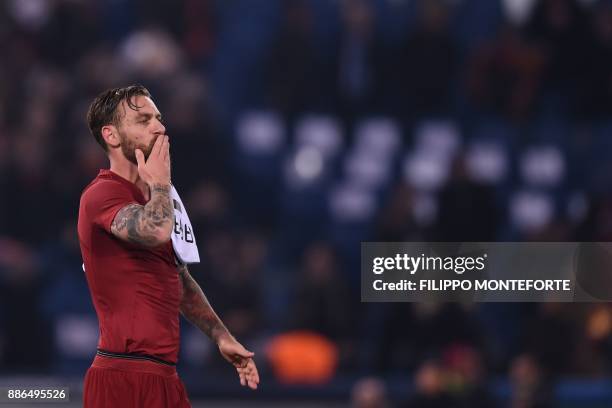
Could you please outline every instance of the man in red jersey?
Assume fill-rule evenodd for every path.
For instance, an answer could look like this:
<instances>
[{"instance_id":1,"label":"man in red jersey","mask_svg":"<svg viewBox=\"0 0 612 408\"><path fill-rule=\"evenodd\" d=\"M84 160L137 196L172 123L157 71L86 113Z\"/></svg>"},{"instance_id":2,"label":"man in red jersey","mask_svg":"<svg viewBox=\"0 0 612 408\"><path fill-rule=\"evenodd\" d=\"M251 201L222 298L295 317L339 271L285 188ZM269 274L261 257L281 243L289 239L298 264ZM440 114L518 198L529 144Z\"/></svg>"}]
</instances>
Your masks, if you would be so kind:
<instances>
[{"instance_id":1,"label":"man in red jersey","mask_svg":"<svg viewBox=\"0 0 612 408\"><path fill-rule=\"evenodd\" d=\"M84 407L189 407L190 403L175 368L179 346L179 312L217 343L221 355L236 367L242 385L256 390L259 378L252 352L245 349L228 331L210 305L200 287L190 275L186 265L181 265L176 259L171 241L174 219L173 203L170 197L171 181L169 142L160 114L147 89L139 85L107 90L93 101L87 114L87 121L92 134L108 154L111 169L101 170L96 178L86 187L81 196L78 224L78 233L86 277L99 321L100 333L97 354L85 377L84 390Z\"/></svg>"}]
</instances>

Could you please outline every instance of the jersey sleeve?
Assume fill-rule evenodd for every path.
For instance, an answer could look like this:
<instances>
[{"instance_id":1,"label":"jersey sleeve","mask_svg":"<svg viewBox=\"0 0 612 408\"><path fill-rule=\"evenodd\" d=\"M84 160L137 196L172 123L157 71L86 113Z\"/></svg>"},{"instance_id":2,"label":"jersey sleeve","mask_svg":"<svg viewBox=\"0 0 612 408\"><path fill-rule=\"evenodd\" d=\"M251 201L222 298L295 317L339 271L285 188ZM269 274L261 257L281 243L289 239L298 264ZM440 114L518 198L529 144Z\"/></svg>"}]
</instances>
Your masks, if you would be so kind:
<instances>
[{"instance_id":1,"label":"jersey sleeve","mask_svg":"<svg viewBox=\"0 0 612 408\"><path fill-rule=\"evenodd\" d=\"M105 181L92 186L87 192L85 206L87 212L94 225L101 227L110 234L111 232L111 225L118 211L127 205L134 203L138 204L131 191L126 187L119 183L112 181Z\"/></svg>"}]
</instances>

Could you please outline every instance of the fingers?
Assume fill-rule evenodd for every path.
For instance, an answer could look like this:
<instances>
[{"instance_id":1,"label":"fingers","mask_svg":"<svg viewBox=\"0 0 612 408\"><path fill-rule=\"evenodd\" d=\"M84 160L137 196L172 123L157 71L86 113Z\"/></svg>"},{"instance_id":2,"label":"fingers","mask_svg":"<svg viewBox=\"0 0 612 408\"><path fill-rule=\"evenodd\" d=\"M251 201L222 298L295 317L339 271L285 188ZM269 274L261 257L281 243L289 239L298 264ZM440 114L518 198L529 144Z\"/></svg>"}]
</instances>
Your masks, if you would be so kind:
<instances>
[{"instance_id":1,"label":"fingers","mask_svg":"<svg viewBox=\"0 0 612 408\"><path fill-rule=\"evenodd\" d=\"M244 386L246 385L246 381L245 374L243 372L239 371L238 372L240 383L243 387Z\"/></svg>"},{"instance_id":2,"label":"fingers","mask_svg":"<svg viewBox=\"0 0 612 408\"><path fill-rule=\"evenodd\" d=\"M137 162L139 168L143 167L145 164L145 159L142 150L138 149L136 149L135 152L135 154Z\"/></svg>"},{"instance_id":3,"label":"fingers","mask_svg":"<svg viewBox=\"0 0 612 408\"><path fill-rule=\"evenodd\" d=\"M250 369L250 377L251 381L254 385L254 389L256 389L258 384L259 384L260 380L257 368L254 361L251 359L247 367L248 368Z\"/></svg>"},{"instance_id":4,"label":"fingers","mask_svg":"<svg viewBox=\"0 0 612 408\"><path fill-rule=\"evenodd\" d=\"M238 372L240 380L242 386L247 386L253 390L257 389L259 382L259 375L255 364L253 360L249 359L245 367L237 367Z\"/></svg>"},{"instance_id":5,"label":"fingers","mask_svg":"<svg viewBox=\"0 0 612 408\"><path fill-rule=\"evenodd\" d=\"M245 374L243 373L239 373L240 384L243 386L247 386L252 389L256 390L259 383L259 380L254 378L252 375Z\"/></svg>"},{"instance_id":6,"label":"fingers","mask_svg":"<svg viewBox=\"0 0 612 408\"><path fill-rule=\"evenodd\" d=\"M259 382L259 377L257 373L256 372L255 373L251 373L251 374L246 376L246 380L248 387L254 390L258 388Z\"/></svg>"},{"instance_id":7,"label":"fingers","mask_svg":"<svg viewBox=\"0 0 612 408\"><path fill-rule=\"evenodd\" d=\"M153 155L156 157L160 156L162 153L163 144L164 144L166 136L164 135L159 135L157 137L151 152L151 155Z\"/></svg>"},{"instance_id":8,"label":"fingers","mask_svg":"<svg viewBox=\"0 0 612 408\"><path fill-rule=\"evenodd\" d=\"M220 343L220 350L224 358L235 366L242 386L247 386L253 390L257 389L260 381L258 372L253 358L255 353L245 349L241 344L234 340L232 342L226 343Z\"/></svg>"},{"instance_id":9,"label":"fingers","mask_svg":"<svg viewBox=\"0 0 612 408\"><path fill-rule=\"evenodd\" d=\"M164 140L162 148L162 154L164 161L168 162L170 154L169 151L169 138L166 134L164 137Z\"/></svg>"}]
</instances>

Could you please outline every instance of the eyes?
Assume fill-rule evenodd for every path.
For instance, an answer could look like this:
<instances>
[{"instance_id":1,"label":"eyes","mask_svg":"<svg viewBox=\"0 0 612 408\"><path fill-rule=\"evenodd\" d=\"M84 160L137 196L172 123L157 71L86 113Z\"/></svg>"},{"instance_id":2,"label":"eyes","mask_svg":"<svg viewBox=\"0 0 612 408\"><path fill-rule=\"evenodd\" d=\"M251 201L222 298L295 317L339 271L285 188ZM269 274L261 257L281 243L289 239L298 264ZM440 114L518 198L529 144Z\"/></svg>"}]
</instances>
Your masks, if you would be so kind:
<instances>
[{"instance_id":1,"label":"eyes","mask_svg":"<svg viewBox=\"0 0 612 408\"><path fill-rule=\"evenodd\" d=\"M152 118L150 117L145 117L137 121L138 124L147 125L148 125ZM161 117L157 117L158 121L163 125L166 125Z\"/></svg>"}]
</instances>

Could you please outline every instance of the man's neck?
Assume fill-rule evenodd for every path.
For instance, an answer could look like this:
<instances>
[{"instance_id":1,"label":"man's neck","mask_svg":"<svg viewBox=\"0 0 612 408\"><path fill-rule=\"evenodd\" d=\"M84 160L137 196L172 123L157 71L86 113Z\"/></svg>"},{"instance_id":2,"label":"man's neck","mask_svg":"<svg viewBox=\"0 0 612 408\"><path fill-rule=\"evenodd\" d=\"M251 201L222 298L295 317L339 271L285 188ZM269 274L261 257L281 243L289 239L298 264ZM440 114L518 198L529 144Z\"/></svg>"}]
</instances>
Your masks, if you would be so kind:
<instances>
[{"instance_id":1,"label":"man's neck","mask_svg":"<svg viewBox=\"0 0 612 408\"><path fill-rule=\"evenodd\" d=\"M142 192L144 196L148 199L149 193L149 189L147 185L144 181L140 179L137 166L126 159L120 160L115 160L111 158L110 161L110 170L114 173L131 182L137 186Z\"/></svg>"}]
</instances>

